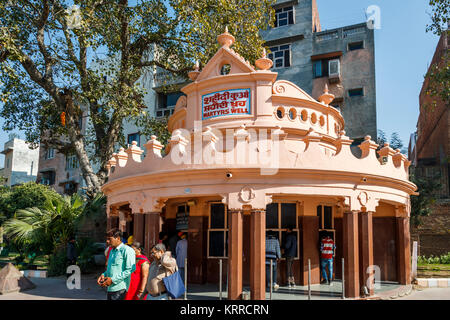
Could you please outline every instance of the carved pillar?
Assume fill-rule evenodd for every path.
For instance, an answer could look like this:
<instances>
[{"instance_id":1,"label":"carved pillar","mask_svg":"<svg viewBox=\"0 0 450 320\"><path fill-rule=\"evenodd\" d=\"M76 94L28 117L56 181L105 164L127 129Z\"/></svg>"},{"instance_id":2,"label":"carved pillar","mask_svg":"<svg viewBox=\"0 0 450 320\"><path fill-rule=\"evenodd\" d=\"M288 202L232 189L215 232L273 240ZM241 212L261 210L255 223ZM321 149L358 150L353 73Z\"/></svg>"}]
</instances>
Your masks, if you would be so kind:
<instances>
[{"instance_id":1,"label":"carved pillar","mask_svg":"<svg viewBox=\"0 0 450 320\"><path fill-rule=\"evenodd\" d=\"M243 210L229 210L228 212L229 216L228 220L229 228L229 241L228 252L229 256L228 258L229 262L228 269L229 274L228 285L228 300L236 300L241 298L242 288L242 277L243 233Z\"/></svg>"},{"instance_id":2,"label":"carved pillar","mask_svg":"<svg viewBox=\"0 0 450 320\"><path fill-rule=\"evenodd\" d=\"M149 212L144 215L145 217L145 232L144 243L145 241L144 247L146 251L146 254L149 255L150 251L150 250L154 245L158 243L159 238L160 226L160 213L158 212Z\"/></svg>"},{"instance_id":3,"label":"carved pillar","mask_svg":"<svg viewBox=\"0 0 450 320\"><path fill-rule=\"evenodd\" d=\"M144 241L145 217L144 215L139 213L135 213L133 216L133 240L138 242L142 245L144 245ZM147 249L145 246L143 248Z\"/></svg>"},{"instance_id":4,"label":"carved pillar","mask_svg":"<svg viewBox=\"0 0 450 320\"><path fill-rule=\"evenodd\" d=\"M265 300L265 243L266 221L266 214L265 210L251 210L250 231L250 276L251 298L253 300Z\"/></svg>"},{"instance_id":5,"label":"carved pillar","mask_svg":"<svg viewBox=\"0 0 450 320\"><path fill-rule=\"evenodd\" d=\"M401 284L406 285L411 284L411 271L410 248L410 238L409 217L396 217L397 243L397 252L398 276L398 280Z\"/></svg>"},{"instance_id":6,"label":"carved pillar","mask_svg":"<svg viewBox=\"0 0 450 320\"><path fill-rule=\"evenodd\" d=\"M359 261L358 257L359 253L358 238L358 212L354 211L344 212L343 223L343 250L345 262L344 261L345 273L344 271L345 279L345 297L360 297L359 274Z\"/></svg>"},{"instance_id":7,"label":"carved pillar","mask_svg":"<svg viewBox=\"0 0 450 320\"><path fill-rule=\"evenodd\" d=\"M360 262L360 286L367 286L369 291L369 295L374 295L374 278L372 275L374 271L373 270L369 273L367 273L367 269L369 266L373 266L373 212L361 212L359 215L359 228ZM372 279L371 283L368 285L367 281L369 277Z\"/></svg>"}]
</instances>

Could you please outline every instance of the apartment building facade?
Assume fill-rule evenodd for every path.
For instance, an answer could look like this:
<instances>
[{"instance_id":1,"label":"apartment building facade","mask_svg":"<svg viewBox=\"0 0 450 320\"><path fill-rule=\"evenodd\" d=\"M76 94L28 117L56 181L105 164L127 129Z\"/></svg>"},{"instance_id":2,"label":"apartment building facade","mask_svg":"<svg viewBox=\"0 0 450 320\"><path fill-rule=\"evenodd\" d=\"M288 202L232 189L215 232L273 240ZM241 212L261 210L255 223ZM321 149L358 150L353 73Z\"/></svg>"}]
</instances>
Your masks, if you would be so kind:
<instances>
[{"instance_id":1,"label":"apartment building facade","mask_svg":"<svg viewBox=\"0 0 450 320\"><path fill-rule=\"evenodd\" d=\"M12 138L4 144L4 149L0 152L5 155L4 163L4 167L1 174L5 179L4 184L5 185L10 187L31 181L36 181L38 169L39 156L40 148L32 148L26 141L16 138Z\"/></svg>"},{"instance_id":2,"label":"apartment building facade","mask_svg":"<svg viewBox=\"0 0 450 320\"><path fill-rule=\"evenodd\" d=\"M326 84L335 98L331 104L339 109L346 120L346 135L355 140L354 144L359 144L368 133L375 140L377 136L376 109L375 65L374 30L364 23L327 30L322 30L316 0L296 0L292 1L278 0L274 6L276 17L275 27L261 33L270 51L269 56L274 62L273 71L278 73L279 77L292 82L317 99L323 92Z\"/></svg>"}]
</instances>

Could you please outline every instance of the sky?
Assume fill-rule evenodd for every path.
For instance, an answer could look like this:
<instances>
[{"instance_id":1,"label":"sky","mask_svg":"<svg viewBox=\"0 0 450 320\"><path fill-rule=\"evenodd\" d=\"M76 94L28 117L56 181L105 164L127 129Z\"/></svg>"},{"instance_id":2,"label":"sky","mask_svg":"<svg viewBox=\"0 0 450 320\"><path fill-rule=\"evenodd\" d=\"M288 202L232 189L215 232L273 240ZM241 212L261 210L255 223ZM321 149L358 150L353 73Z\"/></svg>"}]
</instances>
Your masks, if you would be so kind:
<instances>
[{"instance_id":1,"label":"sky","mask_svg":"<svg viewBox=\"0 0 450 320\"><path fill-rule=\"evenodd\" d=\"M385 132L389 138L393 132L398 132L406 147L409 141L410 134L416 130L417 119L419 114L419 95L423 81L423 77L427 70L439 39L435 34L425 32L426 26L430 21L428 0L317 0L322 30L331 29L359 23L366 21L365 9L372 5L380 7L380 29L375 29L375 55L377 115L377 127ZM9 133L1 130L4 120L0 118L0 149L3 150L4 143L8 141ZM4 156L0 153L0 169L4 164ZM16 131L23 139L25 134Z\"/></svg>"}]
</instances>

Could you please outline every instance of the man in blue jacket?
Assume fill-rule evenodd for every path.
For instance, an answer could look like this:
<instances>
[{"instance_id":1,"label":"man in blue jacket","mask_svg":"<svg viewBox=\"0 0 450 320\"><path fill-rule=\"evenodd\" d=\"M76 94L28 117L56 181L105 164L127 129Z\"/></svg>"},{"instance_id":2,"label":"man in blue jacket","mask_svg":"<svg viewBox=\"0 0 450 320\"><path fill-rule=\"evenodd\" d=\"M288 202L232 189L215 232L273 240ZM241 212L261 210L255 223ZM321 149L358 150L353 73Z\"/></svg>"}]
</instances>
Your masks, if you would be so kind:
<instances>
[{"instance_id":1,"label":"man in blue jacket","mask_svg":"<svg viewBox=\"0 0 450 320\"><path fill-rule=\"evenodd\" d=\"M295 283L293 271L293 264L297 251L297 237L296 232L294 232L292 227L288 227L285 240L285 246L286 268L286 274L288 281L288 287L291 288L296 285L295 284Z\"/></svg>"},{"instance_id":2,"label":"man in blue jacket","mask_svg":"<svg viewBox=\"0 0 450 320\"><path fill-rule=\"evenodd\" d=\"M273 286L274 290L278 290L279 286L276 282L277 276L277 262L281 257L281 253L279 241L273 233L274 232L267 232L266 235L266 283L268 287L270 283L270 261L272 261L273 270L272 271L272 276Z\"/></svg>"}]
</instances>

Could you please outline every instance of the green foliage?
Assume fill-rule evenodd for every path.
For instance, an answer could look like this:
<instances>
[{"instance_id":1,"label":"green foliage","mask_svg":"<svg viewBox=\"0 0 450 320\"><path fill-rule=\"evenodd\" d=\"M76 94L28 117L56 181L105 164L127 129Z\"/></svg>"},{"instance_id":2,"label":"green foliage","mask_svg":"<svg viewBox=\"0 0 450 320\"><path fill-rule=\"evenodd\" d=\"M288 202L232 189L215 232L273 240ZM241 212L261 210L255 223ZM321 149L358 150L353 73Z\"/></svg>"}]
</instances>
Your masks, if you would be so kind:
<instances>
[{"instance_id":1,"label":"green foliage","mask_svg":"<svg viewBox=\"0 0 450 320\"><path fill-rule=\"evenodd\" d=\"M147 113L143 113L135 120L138 127L141 128L141 134L142 134L149 138L153 135L155 135L160 143L167 147L171 135L167 128L168 118L157 119L153 117Z\"/></svg>"},{"instance_id":2,"label":"green foliage","mask_svg":"<svg viewBox=\"0 0 450 320\"><path fill-rule=\"evenodd\" d=\"M449 52L444 52L441 58L441 60L431 65L425 77L426 81L426 94L433 98L430 105L424 105L425 109L429 107L434 108L438 104L439 100L448 107L450 106L449 102L450 100L450 56ZM430 0L429 3L432 11L431 16L431 24L427 25L426 30L440 36L446 33L447 39L450 37L450 30L448 30L448 25L450 22L450 0Z\"/></svg>"},{"instance_id":3,"label":"green foliage","mask_svg":"<svg viewBox=\"0 0 450 320\"><path fill-rule=\"evenodd\" d=\"M450 264L450 252L446 253L448 254L444 254L440 256L435 256L431 255L430 257L423 256L419 256L418 259L418 264L424 265L425 264Z\"/></svg>"},{"instance_id":4,"label":"green foliage","mask_svg":"<svg viewBox=\"0 0 450 320\"><path fill-rule=\"evenodd\" d=\"M61 248L58 250L53 254L49 257L48 274L48 276L55 276L64 275L66 272L67 264L66 251Z\"/></svg>"},{"instance_id":5,"label":"green foliage","mask_svg":"<svg viewBox=\"0 0 450 320\"><path fill-rule=\"evenodd\" d=\"M384 131L379 129L378 131L377 144L381 147L383 146L386 141L387 143L387 140L386 135Z\"/></svg>"},{"instance_id":6,"label":"green foliage","mask_svg":"<svg viewBox=\"0 0 450 320\"><path fill-rule=\"evenodd\" d=\"M17 210L29 208L31 207L42 208L47 200L54 201L60 200L63 198L51 188L47 186L33 182L29 182L24 184L16 186L12 188L8 187L0 187L0 214L6 219L11 218Z\"/></svg>"},{"instance_id":7,"label":"green foliage","mask_svg":"<svg viewBox=\"0 0 450 320\"><path fill-rule=\"evenodd\" d=\"M450 21L450 0L429 0L429 4L432 10L431 17L431 24L427 25L426 30L428 32L433 32L434 34L441 35L446 29L447 31L447 26Z\"/></svg>"},{"instance_id":8,"label":"green foliage","mask_svg":"<svg viewBox=\"0 0 450 320\"><path fill-rule=\"evenodd\" d=\"M140 117L144 102L143 82L157 71L166 70L172 77L185 81L196 60L203 66L218 49L217 37L227 26L236 39L234 49L252 63L261 56L263 43L259 31L270 26L274 22L273 0L143 0L129 5L128 1L76 0L39 1L35 0L0 1L0 104L0 116L5 118L3 130L19 129L25 131L27 141L44 144L63 152L73 149L79 160L89 194L97 193L106 176L106 166L123 134L122 122ZM85 136L79 124L81 117L88 117L90 125ZM64 111L66 115L66 126L61 126L60 115ZM99 171L94 173L92 160L99 164ZM94 159L88 159L87 150L93 150ZM74 4L78 6L78 10L70 10Z\"/></svg>"},{"instance_id":9,"label":"green foliage","mask_svg":"<svg viewBox=\"0 0 450 320\"><path fill-rule=\"evenodd\" d=\"M402 149L403 147L403 143L401 139L399 134L397 132L393 132L391 136L390 143L390 147L395 150L398 149Z\"/></svg>"},{"instance_id":10,"label":"green foliage","mask_svg":"<svg viewBox=\"0 0 450 320\"><path fill-rule=\"evenodd\" d=\"M432 206L436 201L436 193L441 189L440 176L438 175L432 178L426 177L420 177L414 174L415 173L410 173L410 181L417 185L419 194L418 196L412 195L410 199L411 199L411 223L415 226L419 226L421 223L421 217L428 216L432 211Z\"/></svg>"},{"instance_id":11,"label":"green foliage","mask_svg":"<svg viewBox=\"0 0 450 320\"><path fill-rule=\"evenodd\" d=\"M42 208L33 207L25 209L18 210L15 215L3 224L5 233L18 247L25 248L25 252L40 251L44 253L53 253L59 246L64 246L70 236L74 234L76 222L82 214L85 204L78 194L75 194L71 197L66 196L61 200L55 200L47 199Z\"/></svg>"},{"instance_id":12,"label":"green foliage","mask_svg":"<svg viewBox=\"0 0 450 320\"><path fill-rule=\"evenodd\" d=\"M76 251L78 255L77 264L80 268L82 273L88 273L94 269L95 269L95 265L94 256L97 250L92 239L88 238L80 238L82 239L77 239L76 244Z\"/></svg>"}]
</instances>

